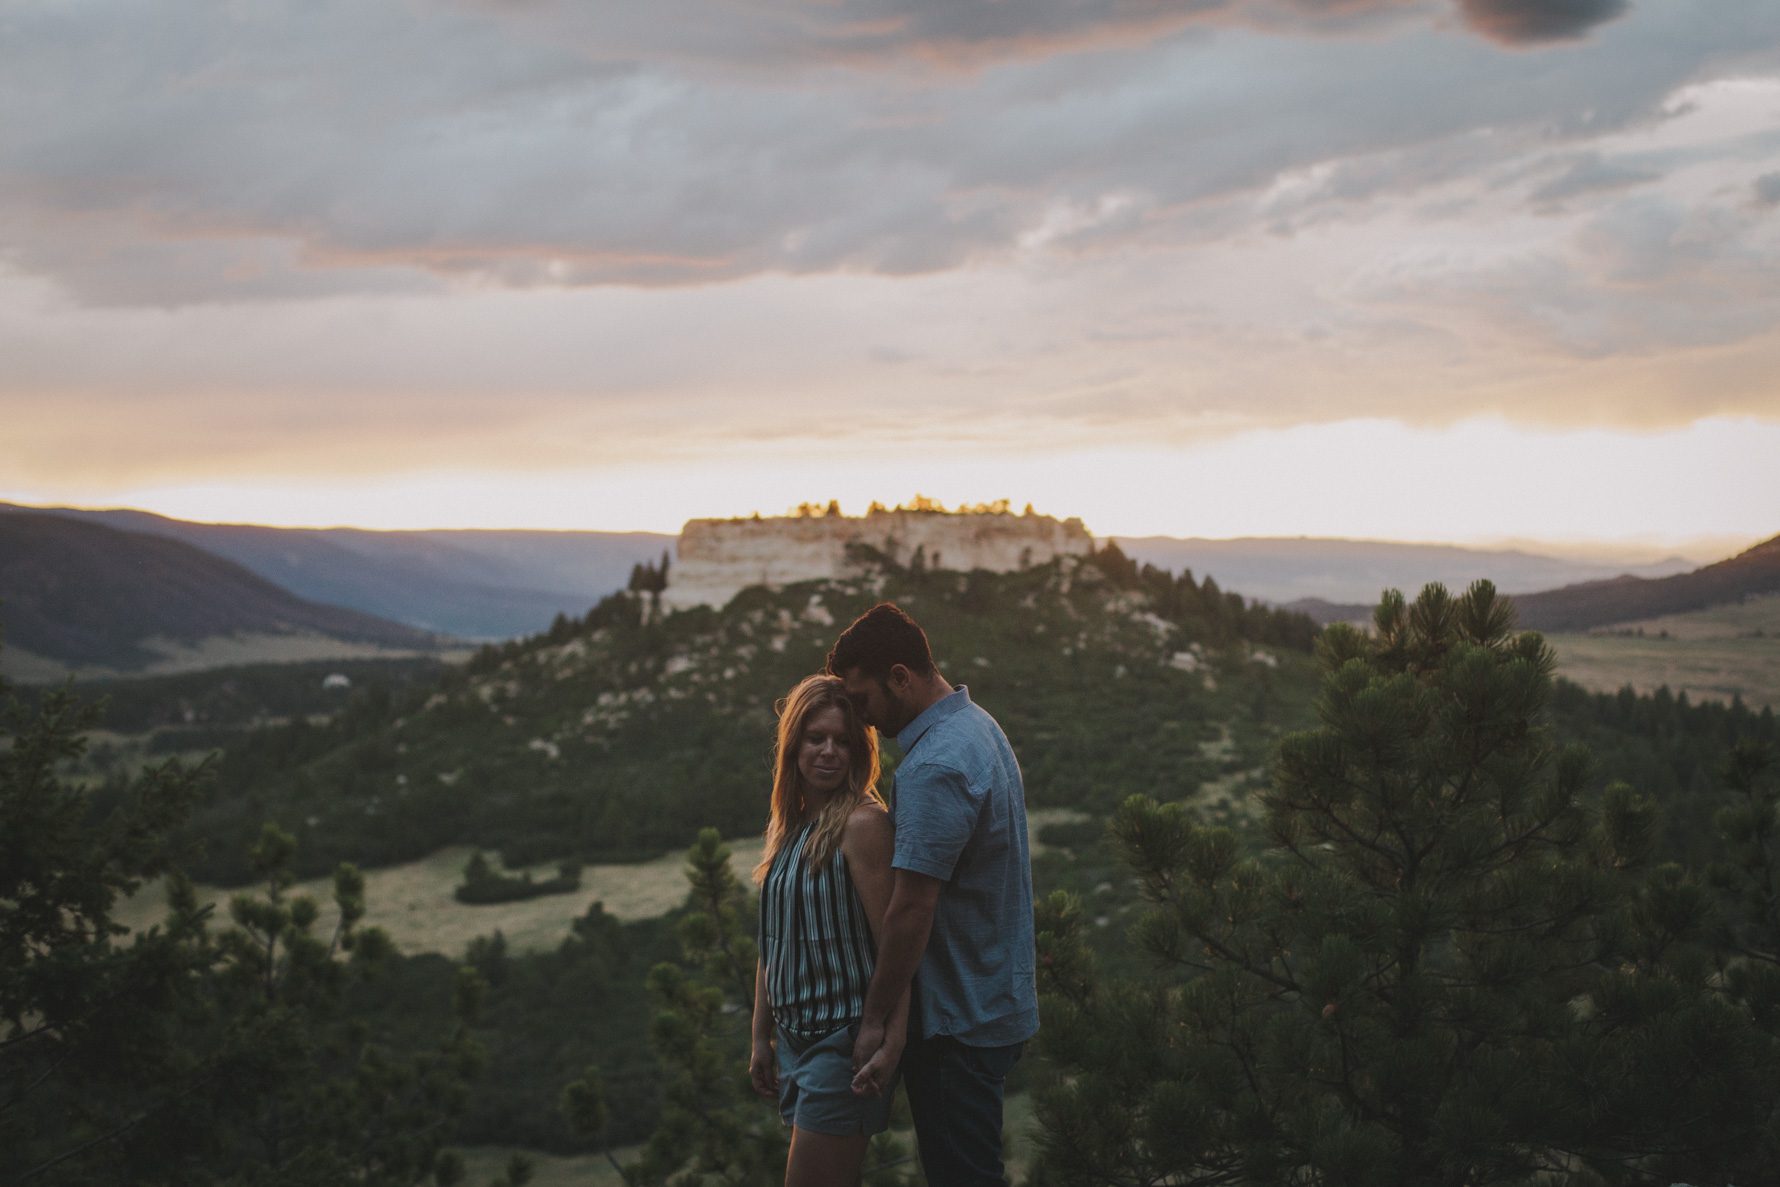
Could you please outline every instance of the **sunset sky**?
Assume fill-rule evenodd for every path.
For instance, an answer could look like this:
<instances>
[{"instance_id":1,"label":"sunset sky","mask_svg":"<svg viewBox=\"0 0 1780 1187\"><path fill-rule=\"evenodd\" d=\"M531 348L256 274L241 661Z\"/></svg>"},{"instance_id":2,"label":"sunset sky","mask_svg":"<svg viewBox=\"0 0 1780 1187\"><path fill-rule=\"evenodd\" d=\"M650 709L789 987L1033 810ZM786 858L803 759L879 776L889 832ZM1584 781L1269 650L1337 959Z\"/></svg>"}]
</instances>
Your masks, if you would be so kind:
<instances>
[{"instance_id":1,"label":"sunset sky","mask_svg":"<svg viewBox=\"0 0 1780 1187\"><path fill-rule=\"evenodd\" d=\"M0 500L144 507L190 518L271 523L675 530L688 517L781 511L802 500L1028 501L1105 534L1335 535L1392 539L1673 544L1780 533L1780 5L1773 0L269 0L0 0Z\"/></svg>"}]
</instances>

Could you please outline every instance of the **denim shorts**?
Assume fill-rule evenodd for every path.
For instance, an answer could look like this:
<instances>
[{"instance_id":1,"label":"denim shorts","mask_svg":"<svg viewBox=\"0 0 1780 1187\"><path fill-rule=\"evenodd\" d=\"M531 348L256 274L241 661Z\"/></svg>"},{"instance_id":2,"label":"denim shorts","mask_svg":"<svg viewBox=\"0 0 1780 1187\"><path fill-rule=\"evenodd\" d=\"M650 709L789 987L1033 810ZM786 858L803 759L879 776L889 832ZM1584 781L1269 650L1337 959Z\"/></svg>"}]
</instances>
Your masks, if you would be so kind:
<instances>
[{"instance_id":1,"label":"denim shorts","mask_svg":"<svg viewBox=\"0 0 1780 1187\"><path fill-rule=\"evenodd\" d=\"M845 1026L818 1040L798 1038L779 1026L776 1037L780 1112L785 1123L807 1131L838 1136L879 1133L887 1130L896 1081L894 1073L886 1090L872 1098L853 1094L851 1058L858 1024Z\"/></svg>"}]
</instances>

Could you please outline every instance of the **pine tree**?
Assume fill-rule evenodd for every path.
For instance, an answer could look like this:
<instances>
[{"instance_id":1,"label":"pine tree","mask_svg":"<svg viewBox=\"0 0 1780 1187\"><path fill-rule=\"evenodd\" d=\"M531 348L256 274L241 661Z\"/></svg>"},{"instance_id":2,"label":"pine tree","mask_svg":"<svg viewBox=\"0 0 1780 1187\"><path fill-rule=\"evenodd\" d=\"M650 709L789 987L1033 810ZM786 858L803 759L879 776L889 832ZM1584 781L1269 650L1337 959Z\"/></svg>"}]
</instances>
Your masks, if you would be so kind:
<instances>
[{"instance_id":1,"label":"pine tree","mask_svg":"<svg viewBox=\"0 0 1780 1187\"><path fill-rule=\"evenodd\" d=\"M48 692L29 710L0 682L0 1056L0 1181L44 1183L88 1181L123 1144L154 1128L181 1097L198 1087L177 1032L164 1019L183 1000L190 978L203 975L206 962L190 941L200 919L191 911L172 925L121 941L124 930L113 918L117 902L171 867L167 836L201 795L207 771L171 761L150 768L135 779L116 809L99 814L87 790L60 772L84 752L84 734L98 723L97 707L80 703L67 689Z\"/></svg>"},{"instance_id":2,"label":"pine tree","mask_svg":"<svg viewBox=\"0 0 1780 1187\"><path fill-rule=\"evenodd\" d=\"M1430 585L1411 607L1392 593L1379 606L1372 636L1336 626L1322 636L1321 728L1282 742L1272 790L1264 796L1268 851L1248 858L1231 832L1197 826L1181 806L1133 798L1111 826L1152 907L1134 936L1158 964L1154 980L1102 982L1087 952L1077 904L1058 897L1040 912L1048 1076L1038 1095L1047 1183L1390 1185L1721 1182L1761 1133L1775 1099L1771 1041L1712 984L1705 946L1714 912L1710 894L1675 867L1649 867L1655 813L1627 787L1609 788L1595 809L1586 793L1586 756L1556 750L1540 713L1550 686L1551 654L1537 634L1513 634L1510 607L1481 581L1459 600Z\"/></svg>"},{"instance_id":3,"label":"pine tree","mask_svg":"<svg viewBox=\"0 0 1780 1187\"><path fill-rule=\"evenodd\" d=\"M97 714L63 691L48 694L33 713L7 699L0 758L0 1180L36 1184L136 1183L332 1187L340 1182L407 1187L432 1177L445 1125L458 1109L477 1056L465 1029L482 992L474 972L460 972L456 988L460 1024L426 1055L401 1055L377 1042L353 1016L393 952L382 932L362 927L364 879L348 865L335 874L333 925L317 936L321 909L308 897L289 894L294 842L270 826L252 853L264 890L230 901L231 926L212 930L212 906L199 905L191 885L174 867L167 840L201 791L205 771L167 762L138 777L120 807L98 816L86 791L59 771L82 750L81 733L96 724ZM118 900L161 873L168 877L170 911L166 924L129 937L112 916Z\"/></svg>"},{"instance_id":4,"label":"pine tree","mask_svg":"<svg viewBox=\"0 0 1780 1187\"><path fill-rule=\"evenodd\" d=\"M775 1112L754 1096L747 1082L749 1027L757 949L744 920L747 896L729 866L730 852L715 829L704 829L687 854L687 876L691 886L679 934L686 966L662 963L649 972L648 990L659 1008L651 1029L651 1039L664 1068L662 1120L646 1145L634 1172L641 1184L719 1183L731 1187L770 1187L783 1181L787 1142Z\"/></svg>"},{"instance_id":5,"label":"pine tree","mask_svg":"<svg viewBox=\"0 0 1780 1187\"><path fill-rule=\"evenodd\" d=\"M388 1047L358 1019L359 1004L376 989L395 952L385 932L360 926L365 912L364 877L345 863L334 874L330 921L307 895L290 895L295 841L268 823L249 857L260 878L259 891L234 895L228 903L232 926L213 934L200 927L199 942L212 970L195 988L192 1018L214 1048L209 1092L180 1118L189 1131L206 1137L181 1168L191 1180L253 1186L316 1187L347 1181L384 1187L409 1187L435 1176L448 1124L466 1105L468 1083L480 1067L481 1053L469 1032L487 989L473 967L459 968L453 988L455 1024L430 1050L414 1055ZM192 914L196 901L189 883L176 876L169 895L175 921Z\"/></svg>"},{"instance_id":6,"label":"pine tree","mask_svg":"<svg viewBox=\"0 0 1780 1187\"><path fill-rule=\"evenodd\" d=\"M1751 1015L1766 1036L1780 1035L1780 774L1773 754L1763 746L1748 743L1738 746L1725 761L1720 777L1730 800L1716 815L1715 824L1724 857L1709 868L1708 875L1723 905L1716 948L1718 978ZM1780 1163L1780 1102L1776 1102L1762 1136L1745 1157L1737 1182L1754 1183ZM1777 1059L1771 1046L1767 1049L1770 1062Z\"/></svg>"}]
</instances>

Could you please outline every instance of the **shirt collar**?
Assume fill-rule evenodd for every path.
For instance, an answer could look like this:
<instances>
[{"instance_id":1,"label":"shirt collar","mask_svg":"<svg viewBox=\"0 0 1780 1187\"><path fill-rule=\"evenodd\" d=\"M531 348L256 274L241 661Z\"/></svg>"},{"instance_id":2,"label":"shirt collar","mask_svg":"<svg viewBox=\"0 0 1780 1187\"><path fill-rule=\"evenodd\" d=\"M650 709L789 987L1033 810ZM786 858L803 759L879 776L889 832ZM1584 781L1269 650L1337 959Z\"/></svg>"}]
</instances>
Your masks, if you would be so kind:
<instances>
[{"instance_id":1,"label":"shirt collar","mask_svg":"<svg viewBox=\"0 0 1780 1187\"><path fill-rule=\"evenodd\" d=\"M901 730L896 736L896 741L905 754L935 725L971 704L967 686L961 684L955 686L953 691L932 704Z\"/></svg>"}]
</instances>

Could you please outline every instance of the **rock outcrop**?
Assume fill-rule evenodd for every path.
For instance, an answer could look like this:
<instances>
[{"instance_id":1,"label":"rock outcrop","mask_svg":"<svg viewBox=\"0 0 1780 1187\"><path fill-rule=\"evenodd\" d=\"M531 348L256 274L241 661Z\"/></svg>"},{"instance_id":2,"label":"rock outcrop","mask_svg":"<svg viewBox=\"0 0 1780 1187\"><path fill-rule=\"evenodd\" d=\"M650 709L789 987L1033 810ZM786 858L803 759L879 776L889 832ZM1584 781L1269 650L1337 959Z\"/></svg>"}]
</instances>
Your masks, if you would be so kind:
<instances>
[{"instance_id":1,"label":"rock outcrop","mask_svg":"<svg viewBox=\"0 0 1780 1187\"><path fill-rule=\"evenodd\" d=\"M750 585L776 586L801 580L845 578L857 574L872 550L898 563L959 570L1013 571L1066 555L1087 555L1095 544L1080 520L1029 514L873 510L864 517L828 516L691 520L683 527L663 600L666 606L721 605Z\"/></svg>"}]
</instances>

